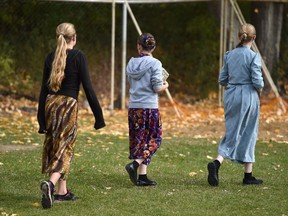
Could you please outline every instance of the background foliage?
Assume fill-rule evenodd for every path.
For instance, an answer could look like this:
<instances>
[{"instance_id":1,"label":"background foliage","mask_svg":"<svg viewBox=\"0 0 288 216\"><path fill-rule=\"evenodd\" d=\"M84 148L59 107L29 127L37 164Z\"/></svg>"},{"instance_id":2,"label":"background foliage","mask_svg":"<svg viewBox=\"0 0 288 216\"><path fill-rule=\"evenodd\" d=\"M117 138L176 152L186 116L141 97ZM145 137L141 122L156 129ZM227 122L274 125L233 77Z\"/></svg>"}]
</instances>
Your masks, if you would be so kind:
<instances>
[{"instance_id":1,"label":"background foliage","mask_svg":"<svg viewBox=\"0 0 288 216\"><path fill-rule=\"evenodd\" d=\"M78 38L77 47L86 53L94 86L100 97L108 97L110 89L110 64L111 42L111 4L100 3L50 2L43 2L34 0L24 1L17 0L9 1L0 1L0 89L2 93L15 93L22 95L28 95L32 98L37 99L41 83L43 63L47 54L54 49L55 41L55 27L62 22L70 22L75 24ZM214 3L193 2L189 3L149 4L140 4L130 5L143 32L151 32L156 37L157 47L154 56L162 61L164 67L171 73L170 80L171 92L175 95L189 94L197 98L204 98L218 89L217 81L219 68L219 41L220 33L219 7ZM116 87L120 85L121 70L122 28L122 6L117 4L116 17L116 82ZM284 82L287 77L287 49L286 36L288 31L287 22L287 16L284 16L283 37L281 60L275 78ZM128 22L127 61L132 56L136 56L136 44L137 32L128 14ZM249 2L241 5L245 17L249 20L250 9ZM120 93L120 88L116 88L116 98ZM287 15L287 5L284 11Z\"/></svg>"}]
</instances>

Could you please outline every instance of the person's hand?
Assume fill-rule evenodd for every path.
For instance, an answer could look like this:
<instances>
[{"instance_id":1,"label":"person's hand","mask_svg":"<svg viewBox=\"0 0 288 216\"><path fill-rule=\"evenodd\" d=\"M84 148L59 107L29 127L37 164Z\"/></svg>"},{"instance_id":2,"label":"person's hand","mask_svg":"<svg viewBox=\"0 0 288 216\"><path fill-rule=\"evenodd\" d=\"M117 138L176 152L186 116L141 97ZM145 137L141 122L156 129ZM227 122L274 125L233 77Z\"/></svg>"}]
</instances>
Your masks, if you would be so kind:
<instances>
[{"instance_id":1,"label":"person's hand","mask_svg":"<svg viewBox=\"0 0 288 216\"><path fill-rule=\"evenodd\" d=\"M168 82L167 81L163 81L163 83L160 89L154 92L159 93L165 91L169 86Z\"/></svg>"},{"instance_id":2,"label":"person's hand","mask_svg":"<svg viewBox=\"0 0 288 216\"><path fill-rule=\"evenodd\" d=\"M47 132L47 130L43 129L39 129L38 132L40 134L46 134Z\"/></svg>"},{"instance_id":3,"label":"person's hand","mask_svg":"<svg viewBox=\"0 0 288 216\"><path fill-rule=\"evenodd\" d=\"M257 89L257 93L260 100L260 98L262 93L262 89Z\"/></svg>"},{"instance_id":4,"label":"person's hand","mask_svg":"<svg viewBox=\"0 0 288 216\"><path fill-rule=\"evenodd\" d=\"M94 128L97 130L102 128L106 126L105 121L103 120L99 121L96 121L94 125Z\"/></svg>"},{"instance_id":5,"label":"person's hand","mask_svg":"<svg viewBox=\"0 0 288 216\"><path fill-rule=\"evenodd\" d=\"M169 83L166 81L164 81L163 83L163 87L164 85L167 89L169 87Z\"/></svg>"}]
</instances>

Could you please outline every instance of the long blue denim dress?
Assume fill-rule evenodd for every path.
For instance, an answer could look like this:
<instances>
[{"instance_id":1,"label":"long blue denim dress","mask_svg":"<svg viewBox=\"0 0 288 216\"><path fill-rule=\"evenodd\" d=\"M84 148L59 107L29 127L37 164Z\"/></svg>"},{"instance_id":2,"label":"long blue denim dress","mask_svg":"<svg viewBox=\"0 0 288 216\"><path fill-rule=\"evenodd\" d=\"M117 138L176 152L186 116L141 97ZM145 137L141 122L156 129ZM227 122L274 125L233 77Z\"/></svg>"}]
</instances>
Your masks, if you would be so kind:
<instances>
[{"instance_id":1,"label":"long blue denim dress","mask_svg":"<svg viewBox=\"0 0 288 216\"><path fill-rule=\"evenodd\" d=\"M218 147L218 153L223 157L239 163L255 162L255 149L258 133L258 127L260 112L260 103L257 91L261 91L264 86L261 69L261 56L257 53L253 52L248 46L243 46L234 49L226 53L224 57L224 64L221 70L218 81L223 86L225 86L224 99L224 108L226 132Z\"/></svg>"}]
</instances>

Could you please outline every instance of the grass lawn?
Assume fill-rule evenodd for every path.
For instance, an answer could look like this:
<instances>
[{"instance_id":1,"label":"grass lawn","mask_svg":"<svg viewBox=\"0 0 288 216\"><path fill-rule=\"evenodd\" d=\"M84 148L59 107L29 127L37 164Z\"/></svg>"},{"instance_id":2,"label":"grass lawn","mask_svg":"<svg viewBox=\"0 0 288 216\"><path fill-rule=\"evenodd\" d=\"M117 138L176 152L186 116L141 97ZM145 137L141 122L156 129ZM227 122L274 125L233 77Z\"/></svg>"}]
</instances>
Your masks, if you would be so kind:
<instances>
[{"instance_id":1,"label":"grass lawn","mask_svg":"<svg viewBox=\"0 0 288 216\"><path fill-rule=\"evenodd\" d=\"M256 162L254 166L254 173L256 177L260 177L264 180L264 184L260 186L242 186L243 166L226 160L220 170L220 187L212 187L208 185L206 167L210 157L215 157L217 153L217 145L210 140L204 139L193 139L187 137L164 139L161 147L154 156L147 175L158 183L158 187L140 188L132 185L124 168L128 161L128 150L127 137L108 135L97 135L96 133L82 132L78 134L75 154L68 182L68 187L81 198L75 202L55 203L52 209L43 210L40 204L41 198L39 187L41 180L46 179L41 173L41 145L37 148L30 150L6 151L0 153L0 212L4 215L18 215L22 216L43 215L123 215L253 215L277 215L281 216L288 215L287 188L288 170L287 143L258 142L256 148ZM42 143L43 135L32 135L33 142ZM13 135L0 140L0 144L12 142Z\"/></svg>"}]
</instances>

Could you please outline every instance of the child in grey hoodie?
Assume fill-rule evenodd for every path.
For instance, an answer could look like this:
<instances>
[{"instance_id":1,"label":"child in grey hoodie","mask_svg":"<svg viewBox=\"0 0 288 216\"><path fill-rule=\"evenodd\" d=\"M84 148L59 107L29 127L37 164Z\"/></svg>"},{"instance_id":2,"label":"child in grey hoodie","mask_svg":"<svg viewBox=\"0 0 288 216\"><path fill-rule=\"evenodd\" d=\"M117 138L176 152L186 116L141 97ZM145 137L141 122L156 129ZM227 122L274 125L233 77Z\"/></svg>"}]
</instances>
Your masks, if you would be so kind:
<instances>
[{"instance_id":1,"label":"child in grey hoodie","mask_svg":"<svg viewBox=\"0 0 288 216\"><path fill-rule=\"evenodd\" d=\"M152 56L152 52L156 49L156 42L154 36L149 33L144 33L138 37L137 43L138 57L132 57L128 63L126 70L128 79L130 85L129 94L130 95L129 100L128 121L129 127L129 146L130 152L129 159L133 159L133 162L126 165L126 169L132 182L138 186L156 186L157 183L148 179L147 174L147 167L150 163L153 155L161 145L162 139L162 125L160 113L158 107L158 94L168 88L169 85L167 81L163 80L162 70L162 65L160 61ZM139 168L139 179L137 172Z\"/></svg>"}]
</instances>

